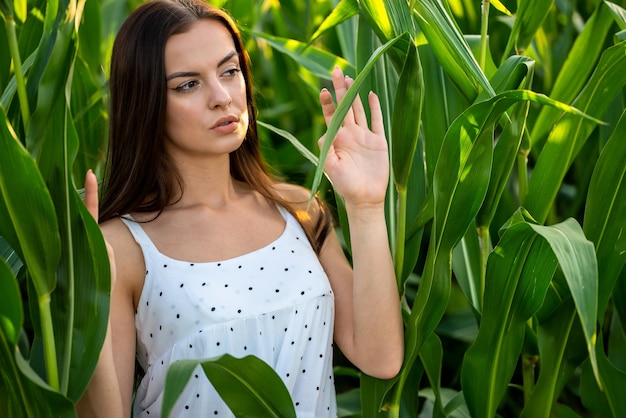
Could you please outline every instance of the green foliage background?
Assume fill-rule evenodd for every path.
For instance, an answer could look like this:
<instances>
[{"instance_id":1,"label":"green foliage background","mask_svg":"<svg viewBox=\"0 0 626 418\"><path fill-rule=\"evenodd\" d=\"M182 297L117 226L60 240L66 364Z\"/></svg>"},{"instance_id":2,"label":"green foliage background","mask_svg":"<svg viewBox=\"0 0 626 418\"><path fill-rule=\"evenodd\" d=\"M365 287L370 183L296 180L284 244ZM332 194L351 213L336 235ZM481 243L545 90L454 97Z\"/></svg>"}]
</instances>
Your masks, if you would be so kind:
<instances>
[{"instance_id":1,"label":"green foliage background","mask_svg":"<svg viewBox=\"0 0 626 418\"><path fill-rule=\"evenodd\" d=\"M626 5L624 1L572 0L520 0L516 1L422 0L260 1L238 0L213 2L230 11L241 27L252 61L264 156L281 177L319 191L334 208L348 256L351 248L342 204L316 164L325 157L326 147L317 151L317 140L326 130L318 102L319 89L329 86L331 69L337 64L356 80L348 96L377 91L384 107L393 171L387 202L387 220L406 326L406 357L400 376L385 382L360 374L338 352L336 372L340 416L435 416L616 417L626 415L626 271L626 127L624 87L626 83ZM104 336L109 297L108 261L100 231L84 209L79 192L87 168L100 175L106 147L108 59L115 34L124 18L139 2L114 0L0 0L0 106L0 410L11 416L74 416L73 406L90 380ZM242 415L254 410L265 416L290 416L294 410L279 379L251 357L240 361L226 356L201 363L217 388L233 385L219 376L231 375L250 383L252 391L232 405ZM190 364L174 366L168 380L168 399L174 402ZM341 117L342 106L327 133L332 138Z\"/></svg>"}]
</instances>

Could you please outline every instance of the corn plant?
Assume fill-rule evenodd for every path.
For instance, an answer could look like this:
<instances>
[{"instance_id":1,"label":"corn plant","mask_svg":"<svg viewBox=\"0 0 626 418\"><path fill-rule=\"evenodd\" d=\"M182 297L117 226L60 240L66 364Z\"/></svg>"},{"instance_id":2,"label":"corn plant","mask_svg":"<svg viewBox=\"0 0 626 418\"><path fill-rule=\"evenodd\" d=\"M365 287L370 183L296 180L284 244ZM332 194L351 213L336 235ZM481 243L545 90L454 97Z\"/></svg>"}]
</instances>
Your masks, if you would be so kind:
<instances>
[{"instance_id":1,"label":"corn plant","mask_svg":"<svg viewBox=\"0 0 626 418\"><path fill-rule=\"evenodd\" d=\"M84 206L73 179L73 169L84 171L80 159L97 158L97 143L103 123L87 104L87 98L94 97L94 104L101 100L100 87L96 81L98 66L90 72L88 61L78 57L79 28L83 13L90 13L84 2L53 1L27 5L25 1L3 1L1 9L6 36L2 50L3 80L0 115L1 162L0 167L0 230L4 257L0 263L2 292L0 346L0 409L10 416L74 416L74 403L80 398L93 372L105 334L108 317L109 281L109 265L103 240L96 223ZM72 111L71 100L79 100L85 103ZM78 132L92 139L79 144ZM81 123L80 118L91 119L88 123Z\"/></svg>"},{"instance_id":2,"label":"corn plant","mask_svg":"<svg viewBox=\"0 0 626 418\"><path fill-rule=\"evenodd\" d=\"M387 202L387 221L405 322L405 365L397 378L384 382L357 372L337 353L339 411L341 416L603 416L624 416L626 403L620 392L626 383L626 278L623 266L626 261L626 118L623 106L626 77L626 14L624 1L370 0L253 2L240 0L214 2L230 11L242 27L252 59L264 152L271 164L285 177L321 192L336 209L347 254L351 244L341 199L334 195L320 168L346 105L340 106L319 155L315 143L326 129L316 100L320 86L326 86L335 64L356 79L347 100L372 89L383 103L392 170ZM112 39L123 18L138 2L1 0L0 4L6 35L0 32L0 237L0 409L12 416L74 416L73 407L93 372L102 342L108 313L108 263L101 235L76 192L88 167L100 172L106 134L106 70ZM276 375L253 358L238 360L226 357L199 362L224 399L239 413L261 412L266 416L293 416L293 406ZM174 365L168 378L166 396L172 404L196 361ZM233 380L250 382L245 400L232 394Z\"/></svg>"},{"instance_id":3,"label":"corn plant","mask_svg":"<svg viewBox=\"0 0 626 418\"><path fill-rule=\"evenodd\" d=\"M421 410L424 415L543 416L584 413L618 417L626 411L619 389L626 380L624 361L624 198L625 151L624 142L624 6L611 2L596 2L579 11L569 2L518 2L515 9L497 1L484 1L475 17L476 34L462 32L460 26L471 27L470 19L460 22L454 16L472 16L469 1L339 1L308 40L279 39L263 32L254 34L314 74L319 61L310 62L323 36L334 31L344 43L335 63L349 56L345 71L354 71L355 83L345 96L348 101L367 88L377 91L385 100L393 172L387 214L399 288L405 306L406 356L401 376L385 383L362 375L360 386L360 415L416 416ZM557 38L553 27L558 16L579 17L582 11L587 18L568 39L555 40L570 43L567 54L559 57L547 40ZM445 355L441 337L450 341L463 332L462 361L455 362L456 376L444 386L442 378ZM489 23L510 22L496 55L489 46ZM340 105L318 159L322 162L347 106ZM310 185L315 192L323 179L319 163ZM337 205L344 232L346 220L338 197ZM269 128L294 143L296 136Z\"/></svg>"}]
</instances>

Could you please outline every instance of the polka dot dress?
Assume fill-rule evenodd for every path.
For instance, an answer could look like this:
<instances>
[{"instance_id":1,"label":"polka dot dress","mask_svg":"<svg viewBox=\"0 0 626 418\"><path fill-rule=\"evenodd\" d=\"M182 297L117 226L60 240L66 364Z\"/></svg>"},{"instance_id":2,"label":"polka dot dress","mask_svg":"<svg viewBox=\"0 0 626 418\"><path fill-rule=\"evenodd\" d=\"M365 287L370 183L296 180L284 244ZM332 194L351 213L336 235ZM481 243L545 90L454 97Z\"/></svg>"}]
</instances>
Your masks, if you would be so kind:
<instances>
[{"instance_id":1,"label":"polka dot dress","mask_svg":"<svg viewBox=\"0 0 626 418\"><path fill-rule=\"evenodd\" d=\"M337 415L332 362L332 343L334 312L334 298L326 275L298 222L283 208L278 207L286 222L285 230L276 241L258 250L220 262L198 263L175 260L160 253L139 224L128 219L123 219L143 251L147 271L144 285L135 317L137 336L137 358L145 373L136 394L133 411L135 417L160 417L165 377L169 364L180 359L204 359L228 353L236 357L255 355L271 366L283 380L291 395L298 417L324 417ZM234 417L199 367L175 405L172 417Z\"/></svg>"}]
</instances>

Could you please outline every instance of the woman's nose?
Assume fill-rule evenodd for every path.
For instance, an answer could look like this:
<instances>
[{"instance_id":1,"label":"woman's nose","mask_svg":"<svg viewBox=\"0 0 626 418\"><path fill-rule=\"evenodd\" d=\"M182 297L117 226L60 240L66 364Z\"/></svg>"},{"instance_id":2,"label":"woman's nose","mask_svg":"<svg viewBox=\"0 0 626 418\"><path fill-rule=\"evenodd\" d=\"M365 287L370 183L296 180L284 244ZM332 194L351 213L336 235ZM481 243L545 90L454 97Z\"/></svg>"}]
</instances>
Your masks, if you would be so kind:
<instances>
[{"instance_id":1,"label":"woman's nose","mask_svg":"<svg viewBox=\"0 0 626 418\"><path fill-rule=\"evenodd\" d=\"M211 84L208 93L209 106L212 108L219 107L226 107L232 102L232 98L229 92L225 86L218 80L214 80Z\"/></svg>"}]
</instances>

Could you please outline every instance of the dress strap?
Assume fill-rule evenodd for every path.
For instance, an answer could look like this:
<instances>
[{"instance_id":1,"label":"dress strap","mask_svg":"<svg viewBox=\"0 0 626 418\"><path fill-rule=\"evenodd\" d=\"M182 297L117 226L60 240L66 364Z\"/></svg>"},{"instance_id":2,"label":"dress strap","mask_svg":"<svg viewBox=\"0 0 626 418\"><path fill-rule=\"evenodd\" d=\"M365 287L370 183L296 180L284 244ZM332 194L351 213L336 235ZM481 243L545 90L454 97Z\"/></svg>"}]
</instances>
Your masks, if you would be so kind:
<instances>
[{"instance_id":1,"label":"dress strap","mask_svg":"<svg viewBox=\"0 0 626 418\"><path fill-rule=\"evenodd\" d=\"M288 222L291 217L292 219L292 216L288 210L282 206L278 204L276 204L276 206L285 221Z\"/></svg>"},{"instance_id":2,"label":"dress strap","mask_svg":"<svg viewBox=\"0 0 626 418\"><path fill-rule=\"evenodd\" d=\"M158 250L150 238L141 226L129 213L120 217L120 220L124 223L131 233L133 237L143 250L150 249L158 252Z\"/></svg>"}]
</instances>

